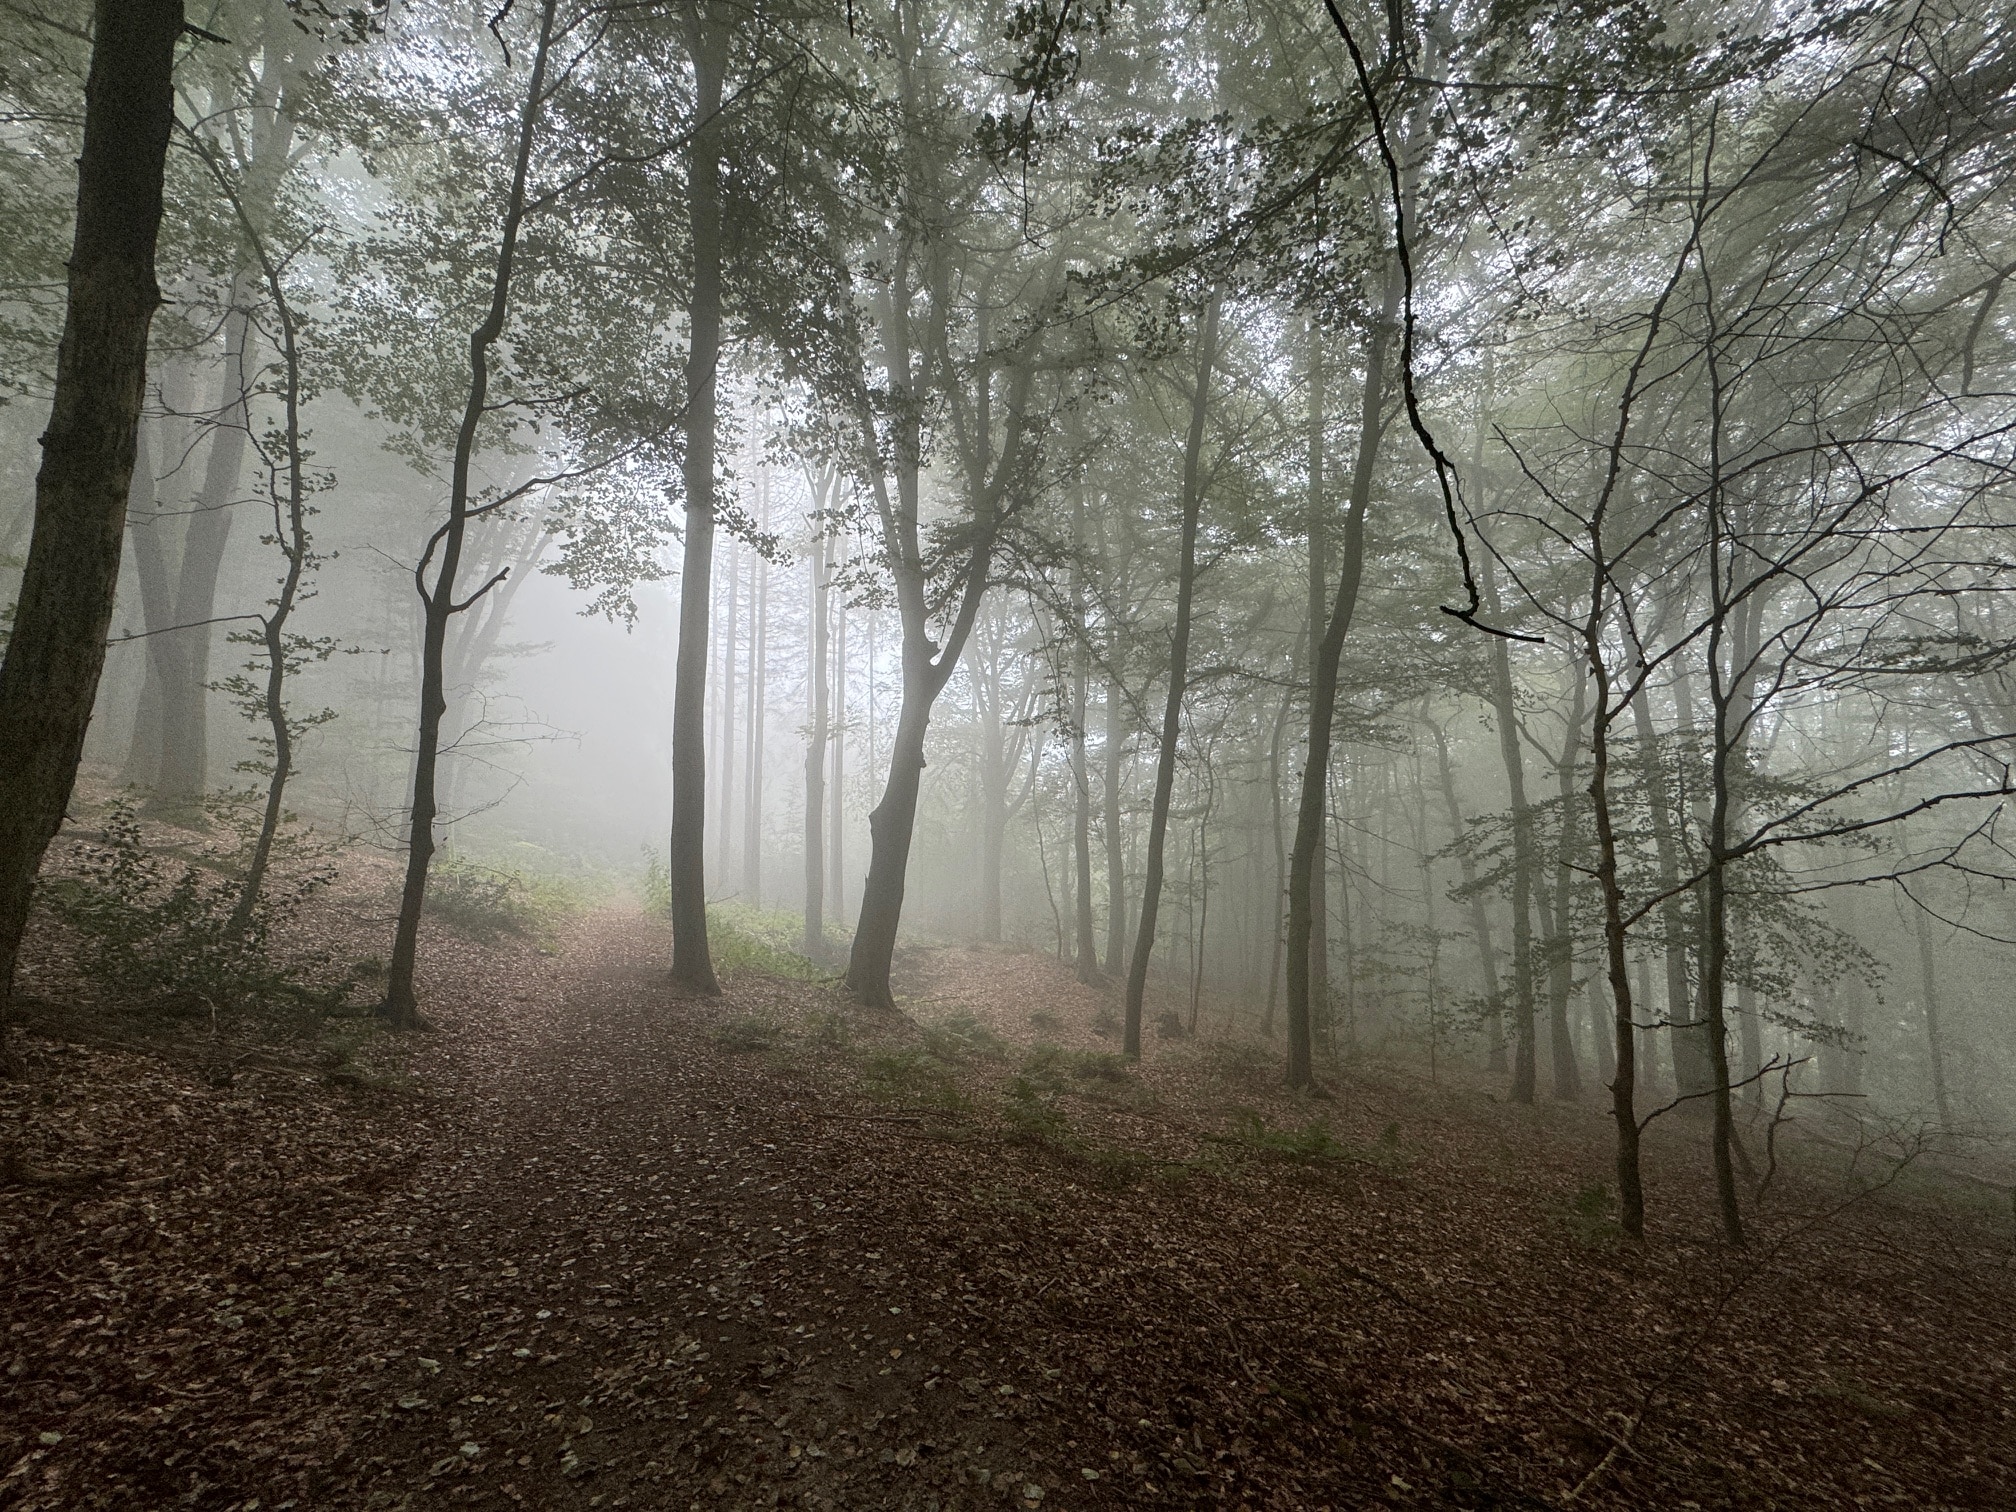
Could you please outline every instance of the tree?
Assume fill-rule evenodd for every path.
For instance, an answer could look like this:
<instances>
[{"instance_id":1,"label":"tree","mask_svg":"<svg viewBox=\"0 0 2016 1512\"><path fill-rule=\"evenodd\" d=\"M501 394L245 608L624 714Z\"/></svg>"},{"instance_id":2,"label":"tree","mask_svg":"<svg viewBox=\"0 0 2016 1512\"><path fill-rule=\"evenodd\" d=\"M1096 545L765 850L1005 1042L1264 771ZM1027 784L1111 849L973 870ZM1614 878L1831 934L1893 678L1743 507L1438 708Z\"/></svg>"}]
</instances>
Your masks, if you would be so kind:
<instances>
[{"instance_id":1,"label":"tree","mask_svg":"<svg viewBox=\"0 0 2016 1512\"><path fill-rule=\"evenodd\" d=\"M167 149L173 120L172 71L185 20L181 0L97 0L77 186L77 214L52 404L36 486L34 528L0 679L0 788L10 795L0 814L0 1012L8 1006L36 872L69 802L104 659L134 465L152 319L161 299L155 267Z\"/></svg>"}]
</instances>

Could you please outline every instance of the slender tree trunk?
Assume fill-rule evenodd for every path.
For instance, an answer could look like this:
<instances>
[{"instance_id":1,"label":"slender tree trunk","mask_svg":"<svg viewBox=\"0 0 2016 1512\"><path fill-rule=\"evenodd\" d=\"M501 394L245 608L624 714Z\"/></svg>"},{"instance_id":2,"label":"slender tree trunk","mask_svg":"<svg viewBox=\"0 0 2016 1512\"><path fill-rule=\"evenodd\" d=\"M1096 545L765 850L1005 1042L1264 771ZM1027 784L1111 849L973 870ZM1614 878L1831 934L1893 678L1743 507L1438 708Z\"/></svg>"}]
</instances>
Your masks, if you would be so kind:
<instances>
[{"instance_id":1,"label":"slender tree trunk","mask_svg":"<svg viewBox=\"0 0 2016 1512\"><path fill-rule=\"evenodd\" d=\"M715 512L714 508L718 373L721 352L722 274L719 116L727 45L721 24L696 0L688 0L684 13L695 77L694 131L689 151L688 199L693 268L688 314L689 348L686 369L686 447L682 465L685 505L679 642L675 672L672 769L673 805L670 874L674 985L689 993L710 997L719 993L708 946L705 853L707 794L705 709Z\"/></svg>"},{"instance_id":2,"label":"slender tree trunk","mask_svg":"<svg viewBox=\"0 0 2016 1512\"><path fill-rule=\"evenodd\" d=\"M268 493L272 503L272 537L285 561L280 589L261 619L261 637L267 662L262 705L272 744L272 761L261 819L239 897L230 922L235 933L247 930L253 920L284 811L285 792L294 766L294 729L285 704L286 685L296 650L289 627L310 565L307 482L304 476L301 413L303 389L297 320L282 282L280 268L269 255L258 228L234 196L244 234L259 262L280 334L282 401L281 456L269 474Z\"/></svg>"},{"instance_id":3,"label":"slender tree trunk","mask_svg":"<svg viewBox=\"0 0 2016 1512\"><path fill-rule=\"evenodd\" d=\"M1926 1036L1929 1069L1939 1130L1938 1139L1942 1144L1950 1141L1954 1123L1949 1095L1940 1019L1940 1004L1934 950L1927 913L1919 908L1916 915L1916 936L1921 978L1921 1006Z\"/></svg>"},{"instance_id":4,"label":"slender tree trunk","mask_svg":"<svg viewBox=\"0 0 2016 1512\"><path fill-rule=\"evenodd\" d=\"M827 852L828 888L833 910L845 916L845 783L848 704L847 608L844 594L834 597L832 604L834 618L832 703L834 714L831 736L832 773L827 792L829 808L830 839Z\"/></svg>"},{"instance_id":5,"label":"slender tree trunk","mask_svg":"<svg viewBox=\"0 0 2016 1512\"><path fill-rule=\"evenodd\" d=\"M1514 1053L1512 1101L1528 1105L1534 1100L1536 1080L1536 1025L1532 922L1532 897L1536 859L1534 855L1533 817L1526 793L1523 756L1507 645L1503 639L1492 637L1488 650L1491 666L1493 708L1512 806L1513 858L1511 891L1514 986ZM1503 619L1488 556L1479 565L1488 611L1496 619Z\"/></svg>"},{"instance_id":6,"label":"slender tree trunk","mask_svg":"<svg viewBox=\"0 0 2016 1512\"><path fill-rule=\"evenodd\" d=\"M0 1015L7 1009L36 873L69 803L103 665L116 588L144 394L149 330L161 298L155 268L168 136L172 127L174 50L185 21L181 0L99 0L94 12L93 51L86 88L75 229L53 395L36 485L34 525L0 677L0 936Z\"/></svg>"},{"instance_id":7,"label":"slender tree trunk","mask_svg":"<svg viewBox=\"0 0 2016 1512\"><path fill-rule=\"evenodd\" d=\"M1683 896L1674 891L1680 877L1675 805L1667 782L1645 689L1639 686L1630 701L1640 756L1641 778L1653 833L1660 891L1669 895L1660 908L1665 998L1675 1085L1681 1096L1702 1096L1712 1084L1706 1045L1695 1014L1688 969L1688 924Z\"/></svg>"},{"instance_id":8,"label":"slender tree trunk","mask_svg":"<svg viewBox=\"0 0 2016 1512\"><path fill-rule=\"evenodd\" d=\"M737 661L740 612L740 562L731 537L726 555L725 576L726 607L722 625L722 675L719 693L719 759L714 769L719 773L718 862L722 878L732 875L734 864L734 821L737 810L735 787L737 708Z\"/></svg>"},{"instance_id":9,"label":"slender tree trunk","mask_svg":"<svg viewBox=\"0 0 2016 1512\"><path fill-rule=\"evenodd\" d=\"M120 775L121 785L152 789L159 778L163 691L173 674L166 665L171 655L168 632L175 622L169 575L166 527L155 493L156 483L146 425L136 426L136 456L130 491L127 521L146 637L143 647L146 663L127 756Z\"/></svg>"},{"instance_id":10,"label":"slender tree trunk","mask_svg":"<svg viewBox=\"0 0 2016 1512\"><path fill-rule=\"evenodd\" d=\"M824 863L826 747L828 739L828 585L825 543L826 523L822 513L815 529L810 558L811 588L808 675L811 710L805 765L804 849L805 853L805 955L814 960L824 959Z\"/></svg>"},{"instance_id":11,"label":"slender tree trunk","mask_svg":"<svg viewBox=\"0 0 2016 1512\"><path fill-rule=\"evenodd\" d=\"M1274 861L1273 907L1271 913L1271 942L1265 1014L1262 1029L1264 1038L1273 1038L1285 946L1288 853L1282 797L1282 754L1308 631L1306 623L1299 632L1291 659L1290 674L1277 709L1270 740L1268 778L1271 833Z\"/></svg>"},{"instance_id":12,"label":"slender tree trunk","mask_svg":"<svg viewBox=\"0 0 2016 1512\"><path fill-rule=\"evenodd\" d=\"M752 645L748 681L748 702L745 730L746 747L743 890L752 908L762 908L762 864L765 720L767 688L768 564L760 555L752 554ZM768 526L768 504L766 487L761 524Z\"/></svg>"},{"instance_id":13,"label":"slender tree trunk","mask_svg":"<svg viewBox=\"0 0 2016 1512\"><path fill-rule=\"evenodd\" d=\"M1162 887L1167 823L1175 773L1183 696L1186 690L1196 559L1196 545L1203 490L1201 459L1212 369L1215 361L1222 296L1214 291L1205 310L1184 460L1181 537L1176 618L1172 640L1168 694L1163 715L1155 786L1151 809L1140 918L1126 984L1123 1054L1137 1060L1141 1053L1141 1027L1146 981L1156 936L1156 920Z\"/></svg>"},{"instance_id":14,"label":"slender tree trunk","mask_svg":"<svg viewBox=\"0 0 2016 1512\"><path fill-rule=\"evenodd\" d=\"M1075 549L1072 568L1071 595L1075 636L1072 655L1070 765L1073 788L1073 829L1075 964L1077 981L1088 986L1101 984L1092 893L1091 813L1092 804L1087 755L1088 673L1088 646L1085 638L1084 552L1086 548L1085 503L1082 488L1074 488L1072 499L1072 532Z\"/></svg>"},{"instance_id":15,"label":"slender tree trunk","mask_svg":"<svg viewBox=\"0 0 2016 1512\"><path fill-rule=\"evenodd\" d=\"M1126 885L1126 856L1120 795L1125 739L1124 694L1117 676L1108 674L1103 701L1104 728L1102 786L1102 820L1107 898L1107 936L1105 969L1108 976L1117 976L1121 971L1128 918L1128 895ZM1117 658L1118 646L1109 647L1109 656Z\"/></svg>"},{"instance_id":16,"label":"slender tree trunk","mask_svg":"<svg viewBox=\"0 0 2016 1512\"><path fill-rule=\"evenodd\" d=\"M1308 326L1307 500L1308 568L1306 633L1310 647L1321 648L1328 622L1329 514L1325 495L1325 446L1327 421L1324 364L1320 329L1311 321ZM1320 854L1310 873L1310 933L1308 955L1310 1016L1318 1022L1328 1017L1331 998L1330 959L1330 921L1327 856ZM1291 1011L1290 1058L1295 1056L1295 1039Z\"/></svg>"},{"instance_id":17,"label":"slender tree trunk","mask_svg":"<svg viewBox=\"0 0 2016 1512\"><path fill-rule=\"evenodd\" d=\"M1475 858L1466 850L1458 848L1458 860L1470 908L1472 930L1479 953L1479 979L1486 1002L1487 1070L1501 1073L1507 1069L1501 992L1487 906L1482 891L1478 888ZM1466 828L1458 796L1445 733L1440 726L1433 726L1437 747L1440 788L1453 835L1460 838Z\"/></svg>"},{"instance_id":18,"label":"slender tree trunk","mask_svg":"<svg viewBox=\"0 0 2016 1512\"><path fill-rule=\"evenodd\" d=\"M1325 840L1338 674L1343 648L1355 613L1365 565L1365 533L1382 425L1387 353L1402 294L1402 280L1397 267L1388 271L1381 310L1365 344L1366 366L1359 421L1359 447L1352 474L1337 579L1319 638L1312 624L1312 654L1308 732L1288 881L1286 972L1287 1075L1290 1087L1300 1089L1314 1086L1314 1031L1328 994L1319 997L1312 969L1319 953L1327 960L1327 946L1318 936L1317 899L1327 865Z\"/></svg>"},{"instance_id":19,"label":"slender tree trunk","mask_svg":"<svg viewBox=\"0 0 2016 1512\"><path fill-rule=\"evenodd\" d=\"M1575 801L1575 775L1579 760L1586 709L1587 681L1586 665L1578 665L1568 724L1558 771L1560 816L1554 892L1546 951L1549 965L1548 1014L1552 1060L1553 1095L1557 1100L1576 1101L1581 1096L1581 1077L1573 1042L1568 1011L1574 976L1573 897L1576 853L1579 847L1579 809Z\"/></svg>"},{"instance_id":20,"label":"slender tree trunk","mask_svg":"<svg viewBox=\"0 0 2016 1512\"><path fill-rule=\"evenodd\" d=\"M449 621L503 579L501 573L459 605L454 597L470 511L470 476L478 429L487 407L490 353L504 331L535 133L544 102L545 80L557 0L543 4L529 82L517 130L512 178L504 213L488 312L469 338L470 384L453 455L448 517L430 538L414 574L423 609L420 706L415 752L407 863L388 974L386 1014L394 1029L413 1029L420 1022L414 983L418 937L431 861L436 848L437 780L442 720L446 713L445 652ZM425 581L429 562L438 563L431 586Z\"/></svg>"}]
</instances>

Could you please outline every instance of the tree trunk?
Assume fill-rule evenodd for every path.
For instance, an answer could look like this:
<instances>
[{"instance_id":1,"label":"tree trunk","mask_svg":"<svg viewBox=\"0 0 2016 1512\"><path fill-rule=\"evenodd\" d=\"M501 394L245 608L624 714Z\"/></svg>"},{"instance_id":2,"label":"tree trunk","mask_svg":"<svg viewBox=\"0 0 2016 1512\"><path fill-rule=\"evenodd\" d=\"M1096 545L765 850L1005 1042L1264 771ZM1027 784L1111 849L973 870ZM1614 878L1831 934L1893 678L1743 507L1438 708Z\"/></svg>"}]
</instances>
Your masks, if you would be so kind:
<instances>
[{"instance_id":1,"label":"tree trunk","mask_svg":"<svg viewBox=\"0 0 2016 1512\"><path fill-rule=\"evenodd\" d=\"M1934 950L1927 913L1921 907L1916 914L1916 931L1922 990L1921 1006L1926 1036L1928 1060L1938 1126L1938 1142L1949 1143L1954 1125L1948 1087L1940 1019L1940 1007Z\"/></svg>"},{"instance_id":2,"label":"tree trunk","mask_svg":"<svg viewBox=\"0 0 2016 1512\"><path fill-rule=\"evenodd\" d=\"M1135 1060L1141 1055L1141 1024L1146 981L1156 936L1156 920L1163 878L1165 841L1186 682L1196 561L1196 544L1203 491L1201 457L1212 367L1215 361L1222 295L1215 290L1208 303L1199 342L1198 362L1184 457L1181 536L1176 617L1172 642L1168 692L1162 721L1156 780L1151 808L1140 918L1126 984L1123 1054Z\"/></svg>"},{"instance_id":3,"label":"tree trunk","mask_svg":"<svg viewBox=\"0 0 2016 1512\"><path fill-rule=\"evenodd\" d=\"M445 665L446 635L451 618L471 606L503 578L496 576L460 605L453 598L470 512L470 473L477 432L487 407L490 353L504 330L535 132L541 111L557 0L546 0L516 141L512 179L504 214L488 312L469 338L470 384L453 456L448 517L430 538L414 574L423 605L420 711L415 749L407 863L388 974L386 1014L394 1029L414 1029L420 1020L414 982L419 931L435 840L441 725L446 712ZM430 561L439 559L432 586L424 578Z\"/></svg>"},{"instance_id":4,"label":"tree trunk","mask_svg":"<svg viewBox=\"0 0 2016 1512\"><path fill-rule=\"evenodd\" d=\"M1309 646L1321 648L1327 624L1329 520L1324 491L1326 425L1325 376L1320 330L1313 321L1308 326L1307 498L1308 568L1306 631ZM1310 933L1308 950L1309 1012L1314 1021L1328 1016L1331 996L1327 854L1320 853L1310 873L1309 893ZM1294 1058L1295 1035L1291 1010L1290 1057Z\"/></svg>"},{"instance_id":5,"label":"tree trunk","mask_svg":"<svg viewBox=\"0 0 2016 1512\"><path fill-rule=\"evenodd\" d=\"M734 842L737 703L737 661L740 612L740 566L732 537L726 553L725 572L726 606L721 628L722 674L719 692L719 736L718 759L714 769L719 775L718 854L719 874L725 879L734 873Z\"/></svg>"},{"instance_id":6,"label":"tree trunk","mask_svg":"<svg viewBox=\"0 0 2016 1512\"><path fill-rule=\"evenodd\" d=\"M1128 918L1128 896L1126 886L1126 858L1120 794L1126 733L1124 726L1124 694L1116 675L1108 674L1103 701L1104 727L1102 786L1102 820L1107 896L1107 934L1105 969L1108 976L1117 976L1121 969ZM1109 658L1118 657L1118 644L1109 647Z\"/></svg>"},{"instance_id":7,"label":"tree trunk","mask_svg":"<svg viewBox=\"0 0 2016 1512\"><path fill-rule=\"evenodd\" d=\"M828 739L828 588L822 493L820 514L815 528L810 559L811 584L808 676L811 707L805 766L804 849L805 853L804 952L812 960L824 959L824 863L826 746Z\"/></svg>"},{"instance_id":8,"label":"tree trunk","mask_svg":"<svg viewBox=\"0 0 2016 1512\"><path fill-rule=\"evenodd\" d=\"M1075 963L1077 981L1086 985L1099 985L1104 979L1099 968L1092 889L1091 818L1091 790L1087 760L1088 646L1084 638L1085 602L1083 578L1085 542L1085 504L1082 489L1074 489L1072 500L1072 533L1074 545L1071 592L1075 636L1072 659L1070 767L1073 785L1073 824Z\"/></svg>"},{"instance_id":9,"label":"tree trunk","mask_svg":"<svg viewBox=\"0 0 2016 1512\"><path fill-rule=\"evenodd\" d=\"M1706 1043L1695 1013L1687 962L1688 930L1684 898L1674 890L1679 882L1679 857L1675 823L1677 816L1667 782L1645 690L1641 684L1630 700L1640 754L1641 778L1654 837L1659 891L1670 894L1660 908L1666 1005L1675 1086L1680 1096L1704 1095L1712 1083Z\"/></svg>"},{"instance_id":10,"label":"tree trunk","mask_svg":"<svg viewBox=\"0 0 2016 1512\"><path fill-rule=\"evenodd\" d=\"M1573 910L1574 861L1579 830L1574 781L1586 712L1587 668L1579 667L1558 771L1560 811L1559 840L1554 891L1546 952L1549 964L1548 1015L1552 1061L1553 1096L1558 1100L1577 1101L1581 1094L1580 1071L1572 1039L1568 1009L1573 987L1574 961Z\"/></svg>"},{"instance_id":11,"label":"tree trunk","mask_svg":"<svg viewBox=\"0 0 2016 1512\"><path fill-rule=\"evenodd\" d=\"M136 427L136 455L129 496L127 523L141 604L145 665L127 756L119 778L123 785L151 790L159 779L163 694L173 672L166 666L171 656L168 632L175 625L165 525L156 495L151 449L145 424Z\"/></svg>"},{"instance_id":12,"label":"tree trunk","mask_svg":"<svg viewBox=\"0 0 2016 1512\"><path fill-rule=\"evenodd\" d=\"M832 599L833 619L832 721L831 730L831 779L827 789L830 835L827 849L828 889L832 910L845 916L845 782L847 731L847 609L844 593Z\"/></svg>"},{"instance_id":13,"label":"tree trunk","mask_svg":"<svg viewBox=\"0 0 2016 1512\"><path fill-rule=\"evenodd\" d=\"M1317 903L1324 886L1331 748L1341 654L1354 616L1365 564L1365 530L1382 427L1387 353L1404 286L1398 267L1388 270L1381 309L1365 343L1366 365L1359 421L1359 446L1351 480L1337 580L1319 638L1313 625L1309 725L1288 880L1286 977L1287 1076L1291 1088L1313 1087L1315 1017L1327 1004L1327 983L1319 997L1315 969L1319 953L1327 964L1327 941L1318 935ZM1320 465L1320 451L1312 442L1313 466Z\"/></svg>"},{"instance_id":14,"label":"tree trunk","mask_svg":"<svg viewBox=\"0 0 2016 1512\"><path fill-rule=\"evenodd\" d=\"M1487 1070L1501 1073L1507 1069L1500 984L1486 901L1476 885L1477 875L1475 859L1467 850L1458 848L1458 860L1470 906L1472 928L1479 954L1479 978L1486 1004ZM1461 839L1465 826L1448 751L1446 733L1438 726L1434 726L1438 755L1440 787L1453 836Z\"/></svg>"},{"instance_id":15,"label":"tree trunk","mask_svg":"<svg viewBox=\"0 0 2016 1512\"><path fill-rule=\"evenodd\" d=\"M751 907L762 909L762 852L765 721L767 686L768 562L758 553L752 553L751 642L745 733L746 746L743 891ZM767 477L760 482L763 492L759 524L767 529L769 521Z\"/></svg>"},{"instance_id":16,"label":"tree trunk","mask_svg":"<svg viewBox=\"0 0 2016 1512\"><path fill-rule=\"evenodd\" d=\"M33 529L0 678L0 900L0 1014L6 1011L37 870L69 803L102 669L117 583L145 384L148 334L160 297L155 268L168 136L172 127L174 50L185 21L182 0L99 0L94 12L94 44L86 90L75 229L52 401L36 485Z\"/></svg>"},{"instance_id":17,"label":"tree trunk","mask_svg":"<svg viewBox=\"0 0 2016 1512\"><path fill-rule=\"evenodd\" d=\"M679 640L675 673L672 768L673 808L669 874L673 939L672 982L687 993L712 997L719 992L708 948L705 849L707 772L705 720L710 601L715 524L714 501L718 367L721 351L722 279L720 164L717 118L721 102L727 42L719 26L695 0L687 0L685 21L695 74L694 131L690 147L688 188L693 264L688 316L690 346L686 365L686 446L682 464L685 504Z\"/></svg>"},{"instance_id":18,"label":"tree trunk","mask_svg":"<svg viewBox=\"0 0 2016 1512\"><path fill-rule=\"evenodd\" d=\"M1494 636L1489 645L1493 709L1512 807L1513 849L1511 906L1514 985L1514 1042L1512 1100L1524 1104L1533 1103L1536 1083L1536 1024L1531 911L1535 864L1532 815L1526 792L1523 759L1507 642ZM1488 556L1479 563L1487 610L1496 622L1503 619Z\"/></svg>"}]
</instances>

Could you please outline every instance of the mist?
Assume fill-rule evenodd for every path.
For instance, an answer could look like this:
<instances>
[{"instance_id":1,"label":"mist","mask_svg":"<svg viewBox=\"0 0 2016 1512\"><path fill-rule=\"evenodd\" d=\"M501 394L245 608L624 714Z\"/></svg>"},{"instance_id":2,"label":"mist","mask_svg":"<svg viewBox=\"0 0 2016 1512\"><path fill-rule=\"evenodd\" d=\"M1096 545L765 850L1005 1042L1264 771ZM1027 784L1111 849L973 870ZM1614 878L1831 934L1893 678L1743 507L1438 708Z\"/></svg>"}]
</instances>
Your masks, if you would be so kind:
<instances>
[{"instance_id":1,"label":"mist","mask_svg":"<svg viewBox=\"0 0 2016 1512\"><path fill-rule=\"evenodd\" d=\"M2006 837L2016 700L2009 576L2016 501L2012 38L2005 18L1955 6L1807 10L1063 3L848 5L45 0L0 14L0 1192L9 1322L0 1425L9 1506L1070 1506L1988 1506L2011 1480L2008 1246L2016 1176L2016 862Z\"/></svg>"}]
</instances>

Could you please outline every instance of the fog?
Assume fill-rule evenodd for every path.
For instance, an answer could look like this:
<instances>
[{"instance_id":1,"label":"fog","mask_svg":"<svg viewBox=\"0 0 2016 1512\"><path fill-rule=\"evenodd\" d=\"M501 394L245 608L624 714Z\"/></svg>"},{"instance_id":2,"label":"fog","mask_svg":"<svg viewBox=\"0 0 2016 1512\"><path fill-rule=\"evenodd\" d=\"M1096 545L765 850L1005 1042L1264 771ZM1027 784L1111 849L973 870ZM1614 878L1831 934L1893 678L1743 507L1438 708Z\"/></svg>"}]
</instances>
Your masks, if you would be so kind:
<instances>
[{"instance_id":1,"label":"fog","mask_svg":"<svg viewBox=\"0 0 2016 1512\"><path fill-rule=\"evenodd\" d=\"M0 699L0 976L29 1044L76 1006L219 1028L298 999L397 1060L420 1028L548 1045L510 1003L599 1003L597 981L649 981L654 1024L887 1080L891 1061L845 1059L845 1034L922 1035L943 1095L870 1122L1005 1107L1009 1142L1088 1165L1041 1055L1086 1055L1082 1078L1242 1065L1269 1104L1195 1115L1253 1146L1289 1109L1326 1160L1332 1106L1540 1110L1484 1141L1523 1160L1565 1111L1600 1219L1631 1245L1685 1221L1733 1252L1776 1232L1780 1139L1861 1179L1867 1151L1999 1193L2016 1120L2016 858L2006 840L2016 733L2013 47L2006 17L1956 5L1829 8L1034 4L365 4L47 0L0 13L0 597L9 606ZM1547 1495L1609 1495L1639 1418ZM972 1068L1009 1052L975 1030L1040 1038L1006 1093Z\"/></svg>"}]
</instances>

